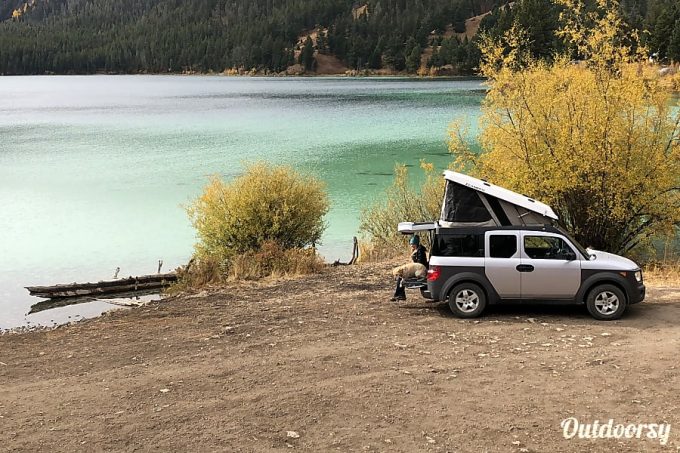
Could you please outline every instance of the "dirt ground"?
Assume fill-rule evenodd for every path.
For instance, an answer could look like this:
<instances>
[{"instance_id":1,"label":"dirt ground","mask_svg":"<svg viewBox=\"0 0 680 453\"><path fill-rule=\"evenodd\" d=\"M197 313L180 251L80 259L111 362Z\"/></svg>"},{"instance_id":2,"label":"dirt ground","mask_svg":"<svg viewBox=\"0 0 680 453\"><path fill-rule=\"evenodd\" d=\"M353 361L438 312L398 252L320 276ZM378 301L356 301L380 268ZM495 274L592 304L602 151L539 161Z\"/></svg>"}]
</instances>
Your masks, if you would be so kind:
<instances>
[{"instance_id":1,"label":"dirt ground","mask_svg":"<svg viewBox=\"0 0 680 453\"><path fill-rule=\"evenodd\" d=\"M335 268L309 278L228 287L220 292L167 300L138 309L118 311L98 319L43 332L0 335L0 451L355 451L440 452L680 451L680 288L650 288L647 302L631 307L621 321L603 323L591 319L581 307L504 307L492 309L480 320L456 320L446 306L427 304L413 292L406 303L390 304L389 264ZM669 442L664 446L656 439L564 439L560 422L573 416L583 423L671 423Z\"/></svg>"}]
</instances>

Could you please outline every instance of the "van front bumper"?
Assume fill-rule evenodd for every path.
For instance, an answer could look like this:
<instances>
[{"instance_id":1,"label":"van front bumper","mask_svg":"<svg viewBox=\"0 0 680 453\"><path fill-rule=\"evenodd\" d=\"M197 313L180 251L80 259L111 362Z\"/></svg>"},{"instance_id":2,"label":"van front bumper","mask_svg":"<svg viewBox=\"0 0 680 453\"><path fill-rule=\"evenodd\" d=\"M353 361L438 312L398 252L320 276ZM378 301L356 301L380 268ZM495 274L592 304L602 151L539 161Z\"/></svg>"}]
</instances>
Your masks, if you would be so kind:
<instances>
[{"instance_id":1,"label":"van front bumper","mask_svg":"<svg viewBox=\"0 0 680 453\"><path fill-rule=\"evenodd\" d=\"M629 304L636 304L641 302L644 300L646 293L646 289L644 284L643 283L639 283L636 287L631 293L629 297Z\"/></svg>"}]
</instances>

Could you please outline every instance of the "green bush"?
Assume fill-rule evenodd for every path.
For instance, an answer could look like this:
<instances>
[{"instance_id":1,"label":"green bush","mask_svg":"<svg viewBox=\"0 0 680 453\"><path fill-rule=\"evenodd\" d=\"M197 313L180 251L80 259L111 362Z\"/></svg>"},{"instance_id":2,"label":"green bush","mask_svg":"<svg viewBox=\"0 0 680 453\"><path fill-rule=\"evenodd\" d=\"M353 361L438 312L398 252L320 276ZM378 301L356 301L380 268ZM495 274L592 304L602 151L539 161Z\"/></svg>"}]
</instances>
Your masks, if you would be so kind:
<instances>
[{"instance_id":1,"label":"green bush","mask_svg":"<svg viewBox=\"0 0 680 453\"><path fill-rule=\"evenodd\" d=\"M187 211L197 234L198 241L195 247L195 267L203 275L226 277L233 274L233 266L244 268L244 256L252 259L263 258L263 263L255 265L258 270L249 273L259 276L268 273L287 274L285 267L304 269L316 268L315 265L298 266L291 257L307 257L310 253L303 250L318 243L326 226L323 219L329 208L329 201L323 184L320 180L297 172L286 166L270 167L262 162L247 167L243 175L228 183L215 176L206 187L202 194L188 206ZM265 245L269 253L259 253ZM282 258L280 263L272 262L277 257ZM319 261L314 251L314 262Z\"/></svg>"}]
</instances>

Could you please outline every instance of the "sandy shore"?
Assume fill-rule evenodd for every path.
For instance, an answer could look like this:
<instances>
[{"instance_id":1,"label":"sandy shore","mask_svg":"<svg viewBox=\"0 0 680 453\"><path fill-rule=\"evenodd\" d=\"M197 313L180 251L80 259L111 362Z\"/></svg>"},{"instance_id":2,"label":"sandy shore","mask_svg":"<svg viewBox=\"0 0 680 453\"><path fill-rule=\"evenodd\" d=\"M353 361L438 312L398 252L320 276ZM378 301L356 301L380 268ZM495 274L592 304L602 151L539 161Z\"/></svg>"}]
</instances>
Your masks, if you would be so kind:
<instances>
[{"instance_id":1,"label":"sandy shore","mask_svg":"<svg viewBox=\"0 0 680 453\"><path fill-rule=\"evenodd\" d=\"M580 307L498 307L477 321L457 320L446 307L426 304L417 296L400 305L385 302L391 290L387 264L334 269L310 278L226 287L222 292L169 300L50 331L0 336L0 449L7 451L367 451L545 452L550 451L680 451L680 324L680 289L650 288L647 302L630 308L623 320L607 323L594 321ZM666 447L656 439L564 440L560 422L569 416L586 423L614 419L616 423L670 423L672 427Z\"/></svg>"}]
</instances>

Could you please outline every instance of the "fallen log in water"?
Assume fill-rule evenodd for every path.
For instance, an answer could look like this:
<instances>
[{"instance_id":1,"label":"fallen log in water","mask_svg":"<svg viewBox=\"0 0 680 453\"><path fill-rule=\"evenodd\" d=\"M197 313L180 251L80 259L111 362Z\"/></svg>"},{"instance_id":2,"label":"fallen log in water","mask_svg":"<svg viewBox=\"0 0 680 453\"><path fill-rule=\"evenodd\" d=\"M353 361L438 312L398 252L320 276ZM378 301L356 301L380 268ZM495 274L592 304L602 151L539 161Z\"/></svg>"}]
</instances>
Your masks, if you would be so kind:
<instances>
[{"instance_id":1,"label":"fallen log in water","mask_svg":"<svg viewBox=\"0 0 680 453\"><path fill-rule=\"evenodd\" d=\"M80 297L87 296L100 296L119 293L133 293L139 291L159 290L168 286L177 280L177 274L173 272L162 274L146 275L115 280L107 281L102 281L95 283L83 283L63 284L51 286L45 286L25 287L31 295L50 299Z\"/></svg>"},{"instance_id":2,"label":"fallen log in water","mask_svg":"<svg viewBox=\"0 0 680 453\"><path fill-rule=\"evenodd\" d=\"M116 293L106 295L54 298L40 301L32 305L28 314L33 314L47 310L96 301L100 301L115 305L128 306L135 306L140 305L139 299L151 295L158 294L158 289L154 290Z\"/></svg>"}]
</instances>

